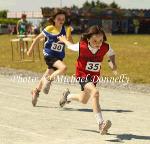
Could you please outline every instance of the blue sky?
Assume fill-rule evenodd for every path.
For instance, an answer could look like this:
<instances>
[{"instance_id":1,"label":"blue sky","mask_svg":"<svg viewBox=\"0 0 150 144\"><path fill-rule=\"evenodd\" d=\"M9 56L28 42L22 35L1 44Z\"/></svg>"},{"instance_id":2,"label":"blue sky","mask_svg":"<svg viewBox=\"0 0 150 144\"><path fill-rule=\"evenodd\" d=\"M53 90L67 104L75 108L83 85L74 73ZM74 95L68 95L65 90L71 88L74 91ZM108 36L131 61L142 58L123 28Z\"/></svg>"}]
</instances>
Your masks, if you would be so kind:
<instances>
[{"instance_id":1,"label":"blue sky","mask_svg":"<svg viewBox=\"0 0 150 144\"><path fill-rule=\"evenodd\" d=\"M74 4L78 6L79 7L83 6L81 5L87 0L0 0L0 10L6 9L12 11L39 11L40 9L40 7L60 7L60 1L62 1L62 6L72 6ZM114 0L117 4L118 3L121 8L131 8L146 9L150 9L150 0ZM107 3L111 3L113 0L100 0ZM88 0L89 2L93 0L91 0ZM94 0L94 1L98 1L96 0Z\"/></svg>"}]
</instances>

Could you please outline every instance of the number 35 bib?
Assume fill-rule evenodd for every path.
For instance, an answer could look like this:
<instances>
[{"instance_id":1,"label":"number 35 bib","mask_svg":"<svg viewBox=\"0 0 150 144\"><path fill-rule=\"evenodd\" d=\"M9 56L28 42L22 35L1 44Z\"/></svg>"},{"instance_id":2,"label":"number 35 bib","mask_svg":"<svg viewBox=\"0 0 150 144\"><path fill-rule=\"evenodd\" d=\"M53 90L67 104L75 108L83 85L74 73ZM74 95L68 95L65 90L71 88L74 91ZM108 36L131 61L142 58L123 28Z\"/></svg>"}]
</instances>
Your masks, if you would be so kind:
<instances>
[{"instance_id":1,"label":"number 35 bib","mask_svg":"<svg viewBox=\"0 0 150 144\"><path fill-rule=\"evenodd\" d=\"M60 43L52 43L51 49L58 52L62 52L62 51L64 47L64 45Z\"/></svg>"},{"instance_id":2,"label":"number 35 bib","mask_svg":"<svg viewBox=\"0 0 150 144\"><path fill-rule=\"evenodd\" d=\"M101 63L99 62L87 62L86 67L87 72L88 71L95 72L99 72Z\"/></svg>"}]
</instances>

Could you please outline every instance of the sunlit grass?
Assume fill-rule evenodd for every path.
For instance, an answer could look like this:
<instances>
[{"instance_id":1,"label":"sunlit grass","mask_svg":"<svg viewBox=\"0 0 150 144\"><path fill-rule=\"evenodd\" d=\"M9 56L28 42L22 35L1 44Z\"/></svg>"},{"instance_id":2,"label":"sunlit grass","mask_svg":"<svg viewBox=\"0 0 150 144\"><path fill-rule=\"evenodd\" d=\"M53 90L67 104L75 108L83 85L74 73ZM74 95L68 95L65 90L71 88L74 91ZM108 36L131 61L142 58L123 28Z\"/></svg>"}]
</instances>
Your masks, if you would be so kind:
<instances>
[{"instance_id":1,"label":"sunlit grass","mask_svg":"<svg viewBox=\"0 0 150 144\"><path fill-rule=\"evenodd\" d=\"M116 60L118 67L118 72L121 74L126 74L130 77L130 81L134 83L150 83L150 47L149 43L150 39L150 35L115 35L111 36L108 36L108 42L110 43L116 54ZM47 66L46 65L43 58L42 53L42 45L40 50L41 54L42 60L33 62L33 61L22 62L16 61L12 61L11 53L10 40L12 38L17 36L5 35L0 35L0 67L9 67L19 69L25 69L38 72L44 72ZM67 49L66 50L66 56L65 60L64 60L68 67L68 72L66 73L70 75L75 73L75 62L78 56L78 52L73 52ZM105 57L102 67L102 75L108 76L112 75L111 71L108 66L107 61L107 57ZM79 40L79 36L74 36L74 41L78 41ZM15 55L16 53L16 59L19 59L18 54L16 49ZM38 54L36 52L36 57L38 60ZM26 57L26 59L32 59L27 57Z\"/></svg>"}]
</instances>

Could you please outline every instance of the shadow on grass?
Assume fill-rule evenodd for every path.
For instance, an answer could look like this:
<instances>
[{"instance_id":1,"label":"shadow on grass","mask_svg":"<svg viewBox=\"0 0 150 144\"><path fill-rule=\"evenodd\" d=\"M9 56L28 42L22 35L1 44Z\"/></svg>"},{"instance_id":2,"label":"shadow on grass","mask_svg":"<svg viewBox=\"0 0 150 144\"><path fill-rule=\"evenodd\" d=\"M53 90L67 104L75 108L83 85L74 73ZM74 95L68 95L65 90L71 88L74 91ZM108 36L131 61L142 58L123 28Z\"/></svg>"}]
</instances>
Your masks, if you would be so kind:
<instances>
[{"instance_id":1,"label":"shadow on grass","mask_svg":"<svg viewBox=\"0 0 150 144\"><path fill-rule=\"evenodd\" d=\"M85 108L87 109L82 109L68 108L64 108L61 110L66 111L74 111L87 112L93 112L93 110L91 109ZM109 112L123 113L134 112L130 110L125 110L117 109L119 110L111 109L102 109L102 111Z\"/></svg>"}]
</instances>

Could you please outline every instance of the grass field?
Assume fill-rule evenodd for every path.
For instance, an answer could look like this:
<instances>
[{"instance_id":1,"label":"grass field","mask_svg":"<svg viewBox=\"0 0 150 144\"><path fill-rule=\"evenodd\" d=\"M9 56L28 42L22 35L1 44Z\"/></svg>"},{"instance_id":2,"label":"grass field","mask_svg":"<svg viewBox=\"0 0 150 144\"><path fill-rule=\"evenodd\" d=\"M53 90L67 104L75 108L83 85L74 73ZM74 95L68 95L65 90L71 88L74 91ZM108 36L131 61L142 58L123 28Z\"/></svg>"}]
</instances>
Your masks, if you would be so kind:
<instances>
[{"instance_id":1,"label":"grass field","mask_svg":"<svg viewBox=\"0 0 150 144\"><path fill-rule=\"evenodd\" d=\"M116 61L118 66L118 70L119 74L127 74L129 77L131 82L136 83L150 83L150 47L149 43L150 39L150 35L115 35L111 36L108 36L108 42L110 43L116 54ZM41 49L41 54L42 60L33 62L31 61L20 62L18 61L12 61L11 52L10 39L17 36L7 35L0 35L0 67L6 67L20 69L25 69L34 71L39 72L44 72L46 68L45 62L44 62L42 54L42 46ZM78 55L78 53L70 51L71 50L66 50L66 56L65 61L68 67L68 72L66 73L70 75L75 73L75 61ZM108 76L112 76L111 70L109 68L107 62L107 56L104 60L102 68L102 75ZM79 37L76 35L73 37L74 41L78 41ZM16 54L16 60L17 58L17 51ZM26 59L30 59L28 58L26 57Z\"/></svg>"}]
</instances>

